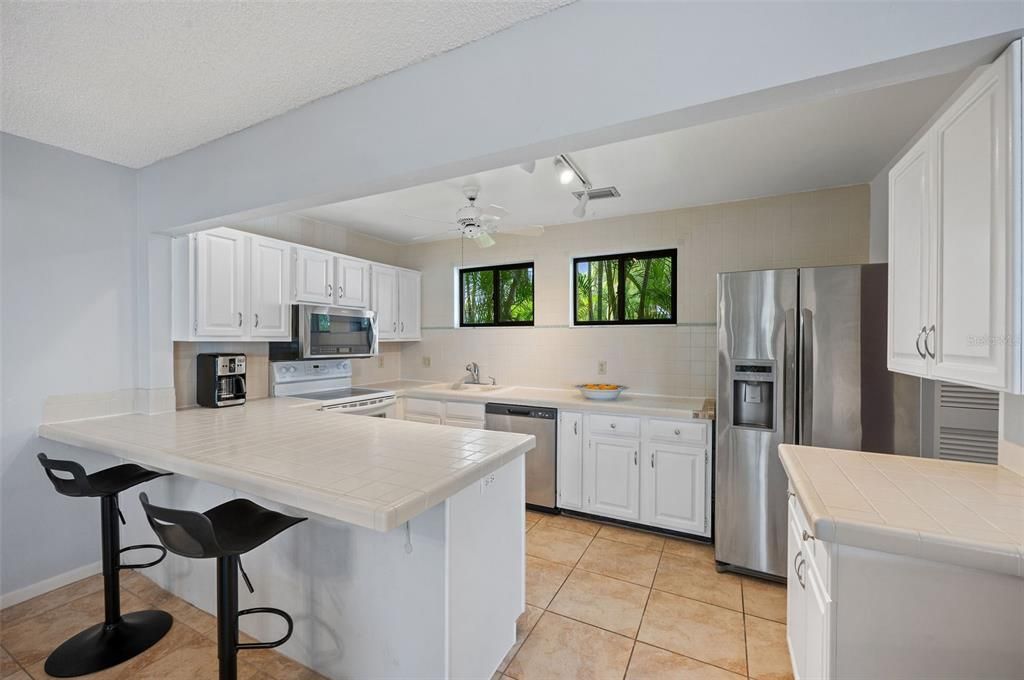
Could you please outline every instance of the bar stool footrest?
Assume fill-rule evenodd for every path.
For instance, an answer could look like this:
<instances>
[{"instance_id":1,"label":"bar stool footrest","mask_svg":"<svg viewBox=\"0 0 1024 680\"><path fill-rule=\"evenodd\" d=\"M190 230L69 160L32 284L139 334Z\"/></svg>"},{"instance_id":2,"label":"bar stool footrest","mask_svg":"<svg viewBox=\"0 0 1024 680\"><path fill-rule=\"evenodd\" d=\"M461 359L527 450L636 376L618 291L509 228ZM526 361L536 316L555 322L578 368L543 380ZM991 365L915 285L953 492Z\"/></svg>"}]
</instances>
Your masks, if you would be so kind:
<instances>
[{"instance_id":1,"label":"bar stool footrest","mask_svg":"<svg viewBox=\"0 0 1024 680\"><path fill-rule=\"evenodd\" d=\"M167 554L166 548L158 544L138 544L119 549L119 555L129 551L144 549L151 549L160 551L160 557L153 561L145 563L133 564L119 564L118 568L122 570L129 569L142 569L151 567L160 563L166 558Z\"/></svg>"},{"instance_id":2,"label":"bar stool footrest","mask_svg":"<svg viewBox=\"0 0 1024 680\"><path fill-rule=\"evenodd\" d=\"M284 619L287 625L287 632L283 637L275 641L270 642L240 643L236 646L238 650L249 649L268 649L275 648L283 644L289 640L293 632L294 625L291 616L286 612L277 608L263 607L258 607L241 610L237 613L239 618L245 615L256 614L272 614L280 617Z\"/></svg>"}]
</instances>

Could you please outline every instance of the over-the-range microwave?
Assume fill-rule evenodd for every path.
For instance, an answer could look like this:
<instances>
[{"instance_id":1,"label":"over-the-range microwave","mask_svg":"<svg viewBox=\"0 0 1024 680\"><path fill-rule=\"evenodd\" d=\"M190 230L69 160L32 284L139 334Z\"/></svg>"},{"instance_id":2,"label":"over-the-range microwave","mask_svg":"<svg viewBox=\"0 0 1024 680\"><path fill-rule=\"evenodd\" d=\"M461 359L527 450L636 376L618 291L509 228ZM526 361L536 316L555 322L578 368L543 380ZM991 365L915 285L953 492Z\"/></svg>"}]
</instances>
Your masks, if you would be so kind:
<instances>
[{"instance_id":1,"label":"over-the-range microwave","mask_svg":"<svg viewBox=\"0 0 1024 680\"><path fill-rule=\"evenodd\" d=\"M269 357L271 361L292 361L309 359L374 357L378 352L378 333L376 315L374 311L315 305L294 305L292 312L292 341L269 342Z\"/></svg>"}]
</instances>

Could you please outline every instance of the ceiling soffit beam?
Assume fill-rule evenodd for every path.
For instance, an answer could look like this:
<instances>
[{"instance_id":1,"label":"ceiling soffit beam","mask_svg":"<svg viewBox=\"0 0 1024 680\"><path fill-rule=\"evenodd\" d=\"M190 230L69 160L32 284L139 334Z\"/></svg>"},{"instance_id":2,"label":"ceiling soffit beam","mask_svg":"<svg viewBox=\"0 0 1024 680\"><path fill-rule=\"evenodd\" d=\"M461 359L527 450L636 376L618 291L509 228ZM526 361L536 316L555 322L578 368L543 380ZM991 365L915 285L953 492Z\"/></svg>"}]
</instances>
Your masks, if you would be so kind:
<instances>
[{"instance_id":1,"label":"ceiling soffit beam","mask_svg":"<svg viewBox=\"0 0 1024 680\"><path fill-rule=\"evenodd\" d=\"M1024 30L1024 16L1016 2L812 3L606 3L583 0L458 49L308 105L139 170L139 226L146 231L173 233L332 203L707 122L952 71L983 63ZM463 105L466 82L490 82L487 112ZM566 49L565 35L580 36Z\"/></svg>"}]
</instances>

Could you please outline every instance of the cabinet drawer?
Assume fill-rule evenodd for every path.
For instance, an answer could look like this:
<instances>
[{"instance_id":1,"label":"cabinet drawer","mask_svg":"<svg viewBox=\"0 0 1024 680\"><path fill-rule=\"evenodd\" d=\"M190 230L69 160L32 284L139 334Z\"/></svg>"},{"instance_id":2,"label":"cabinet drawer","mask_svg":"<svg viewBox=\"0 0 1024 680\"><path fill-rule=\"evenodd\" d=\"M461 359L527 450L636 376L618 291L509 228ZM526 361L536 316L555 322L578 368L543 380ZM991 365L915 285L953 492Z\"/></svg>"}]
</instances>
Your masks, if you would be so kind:
<instances>
[{"instance_id":1,"label":"cabinet drawer","mask_svg":"<svg viewBox=\"0 0 1024 680\"><path fill-rule=\"evenodd\" d=\"M407 398L405 401L405 413L411 413L431 415L441 417L443 402L423 399Z\"/></svg>"},{"instance_id":2,"label":"cabinet drawer","mask_svg":"<svg viewBox=\"0 0 1024 680\"><path fill-rule=\"evenodd\" d=\"M446 407L446 417L467 420L474 420L482 422L485 420L485 405L478 403L452 402L447 402Z\"/></svg>"},{"instance_id":3,"label":"cabinet drawer","mask_svg":"<svg viewBox=\"0 0 1024 680\"><path fill-rule=\"evenodd\" d=\"M457 417L453 417L449 415L445 419L444 424L448 426L475 429L485 429L485 421L481 419L481 420Z\"/></svg>"},{"instance_id":4,"label":"cabinet drawer","mask_svg":"<svg viewBox=\"0 0 1024 680\"><path fill-rule=\"evenodd\" d=\"M646 435L649 439L668 442L694 444L704 446L707 442L707 426L703 423L684 421L677 421L651 418L647 424Z\"/></svg>"},{"instance_id":5,"label":"cabinet drawer","mask_svg":"<svg viewBox=\"0 0 1024 680\"><path fill-rule=\"evenodd\" d=\"M593 435L605 435L638 438L640 429L640 419L635 417L593 414L588 415L589 433Z\"/></svg>"}]
</instances>

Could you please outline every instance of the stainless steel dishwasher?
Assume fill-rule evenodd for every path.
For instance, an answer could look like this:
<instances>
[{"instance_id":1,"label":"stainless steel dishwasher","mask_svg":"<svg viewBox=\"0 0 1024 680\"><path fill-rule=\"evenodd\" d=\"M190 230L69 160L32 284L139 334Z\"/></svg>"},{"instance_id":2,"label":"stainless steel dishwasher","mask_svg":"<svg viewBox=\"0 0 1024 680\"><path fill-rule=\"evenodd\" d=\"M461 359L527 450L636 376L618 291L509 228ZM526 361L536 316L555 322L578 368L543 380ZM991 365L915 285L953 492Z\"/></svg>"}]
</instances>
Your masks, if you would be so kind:
<instances>
[{"instance_id":1,"label":"stainless steel dishwasher","mask_svg":"<svg viewBox=\"0 0 1024 680\"><path fill-rule=\"evenodd\" d=\"M528 506L550 511L556 510L556 472L557 409L495 403L487 403L486 408L486 429L535 435L537 446L526 454L525 468L526 484L526 502Z\"/></svg>"}]
</instances>

